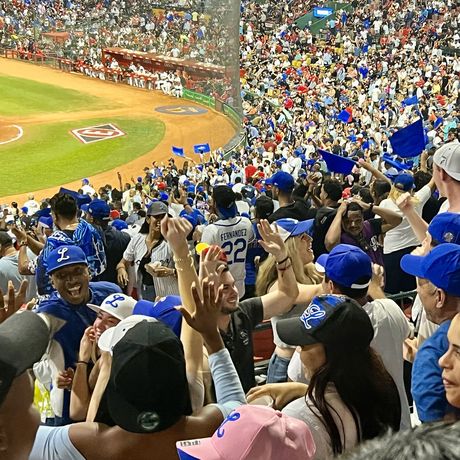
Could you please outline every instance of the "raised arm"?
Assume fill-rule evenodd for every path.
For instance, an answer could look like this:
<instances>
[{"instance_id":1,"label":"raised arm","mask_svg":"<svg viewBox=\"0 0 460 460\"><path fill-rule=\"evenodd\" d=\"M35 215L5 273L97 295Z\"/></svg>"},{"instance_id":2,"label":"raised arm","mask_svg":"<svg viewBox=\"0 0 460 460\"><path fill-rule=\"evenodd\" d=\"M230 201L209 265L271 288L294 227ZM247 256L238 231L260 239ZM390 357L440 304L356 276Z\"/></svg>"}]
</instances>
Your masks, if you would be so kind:
<instances>
[{"instance_id":1,"label":"raised arm","mask_svg":"<svg viewBox=\"0 0 460 460\"><path fill-rule=\"evenodd\" d=\"M423 219L416 211L413 205L411 194L407 192L402 195L397 199L396 204L401 211L407 219L412 229L419 240L421 244L426 237L426 234L428 230L428 225Z\"/></svg>"},{"instance_id":2,"label":"raised arm","mask_svg":"<svg viewBox=\"0 0 460 460\"><path fill-rule=\"evenodd\" d=\"M194 265L193 257L190 253L186 238L192 229L191 225L186 219L165 217L161 223L161 231L163 236L168 242L172 250L178 278L178 285L182 303L182 312L186 311L192 314L195 312L195 299L192 293L191 286L199 286L197 274ZM183 344L186 363L186 368L187 376L191 389L194 411L203 405L204 387L202 378L203 360L203 344L201 335L191 328L185 320L182 321L181 340Z\"/></svg>"},{"instance_id":3,"label":"raised arm","mask_svg":"<svg viewBox=\"0 0 460 460\"><path fill-rule=\"evenodd\" d=\"M382 233L385 233L394 228L398 226L402 221L402 219L400 215L392 210L377 206L373 206L358 199L354 198L353 201L357 202L364 210L370 210L372 206L372 212L382 218L383 221L382 226Z\"/></svg>"},{"instance_id":4,"label":"raised arm","mask_svg":"<svg viewBox=\"0 0 460 460\"><path fill-rule=\"evenodd\" d=\"M91 398L91 391L89 387L88 372L88 364L91 358L91 354L94 341L95 343L95 335L93 326L89 326L85 331L80 343L79 355L73 380L71 393L70 406L70 415L73 420L78 421L84 421L86 418Z\"/></svg>"},{"instance_id":5,"label":"raised arm","mask_svg":"<svg viewBox=\"0 0 460 460\"><path fill-rule=\"evenodd\" d=\"M292 263L283 240L280 235L275 224L272 228L267 220L261 220L258 227L262 240L258 243L276 260L277 276L277 289L262 296L261 298L264 314L264 319L269 319L275 316L288 312L292 307L298 295L299 291L294 271L293 272Z\"/></svg>"},{"instance_id":6,"label":"raised arm","mask_svg":"<svg viewBox=\"0 0 460 460\"><path fill-rule=\"evenodd\" d=\"M369 163L365 161L361 158L359 161L360 166L368 171L378 180L382 180L387 182L391 184L391 180L382 173L381 171L374 167Z\"/></svg>"},{"instance_id":7,"label":"raised arm","mask_svg":"<svg viewBox=\"0 0 460 460\"><path fill-rule=\"evenodd\" d=\"M331 251L334 247L340 243L342 230L342 220L347 208L347 202L342 202L340 206L337 210L336 214L333 220L325 237L325 246L328 251Z\"/></svg>"}]
</instances>

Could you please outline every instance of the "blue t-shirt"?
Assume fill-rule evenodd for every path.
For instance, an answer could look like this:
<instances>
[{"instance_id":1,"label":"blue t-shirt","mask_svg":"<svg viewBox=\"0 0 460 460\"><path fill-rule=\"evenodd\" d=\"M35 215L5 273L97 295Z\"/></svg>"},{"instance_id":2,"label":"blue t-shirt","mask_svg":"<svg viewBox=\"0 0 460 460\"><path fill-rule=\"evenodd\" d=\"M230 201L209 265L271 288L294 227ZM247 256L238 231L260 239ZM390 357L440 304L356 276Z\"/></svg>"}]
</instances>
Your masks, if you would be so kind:
<instances>
[{"instance_id":1,"label":"blue t-shirt","mask_svg":"<svg viewBox=\"0 0 460 460\"><path fill-rule=\"evenodd\" d=\"M41 301L36 310L37 313L45 313L65 321L65 323L54 335L53 339L57 341L62 348L64 356L65 368L71 367L75 369L75 363L77 360L81 339L87 327L91 326L94 322L96 318L96 313L85 304L81 305L74 305L68 304L55 290L48 299ZM98 305L110 294L122 292L119 286L113 283L105 282L89 282L89 288L91 293L91 297L88 303ZM70 392L66 391L64 394L64 402L62 414L62 424L66 424L70 422L69 414L70 404Z\"/></svg>"},{"instance_id":2,"label":"blue t-shirt","mask_svg":"<svg viewBox=\"0 0 460 460\"><path fill-rule=\"evenodd\" d=\"M432 422L442 420L446 414L459 411L448 403L442 379L442 370L438 362L441 356L447 352L449 346L447 334L451 321L449 320L442 323L435 333L425 341L417 352L412 371L412 386L411 390L419 418L423 422Z\"/></svg>"}]
</instances>

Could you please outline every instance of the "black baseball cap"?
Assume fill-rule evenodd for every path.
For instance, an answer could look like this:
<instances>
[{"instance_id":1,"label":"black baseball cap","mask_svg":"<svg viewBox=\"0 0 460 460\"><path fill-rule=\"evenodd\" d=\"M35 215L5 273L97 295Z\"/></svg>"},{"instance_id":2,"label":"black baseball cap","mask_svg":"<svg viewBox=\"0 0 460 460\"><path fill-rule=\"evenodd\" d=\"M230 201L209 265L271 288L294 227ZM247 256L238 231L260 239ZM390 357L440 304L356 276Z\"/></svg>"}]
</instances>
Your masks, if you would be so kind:
<instances>
[{"instance_id":1,"label":"black baseball cap","mask_svg":"<svg viewBox=\"0 0 460 460\"><path fill-rule=\"evenodd\" d=\"M110 378L106 390L107 405L111 417L116 424L127 431L137 433L148 433L161 431L173 426L183 415L190 415L192 411L186 375L184 352L179 338L163 322L142 320L132 327L127 328L123 336L112 349L113 358ZM115 327L123 330L124 320Z\"/></svg>"},{"instance_id":2,"label":"black baseball cap","mask_svg":"<svg viewBox=\"0 0 460 460\"><path fill-rule=\"evenodd\" d=\"M25 311L13 315L4 322L0 324L0 405L3 403L15 378L19 376L41 359L47 348L49 342L50 334L49 330L44 320L38 315L29 311Z\"/></svg>"},{"instance_id":3,"label":"black baseball cap","mask_svg":"<svg viewBox=\"0 0 460 460\"><path fill-rule=\"evenodd\" d=\"M221 208L228 209L232 208L235 204L236 199L236 195L230 187L226 185L216 185L213 190L213 198L215 205Z\"/></svg>"},{"instance_id":4,"label":"black baseball cap","mask_svg":"<svg viewBox=\"0 0 460 460\"><path fill-rule=\"evenodd\" d=\"M360 305L353 299L340 295L323 295L315 297L300 318L291 318L278 321L276 325L278 335L282 341L289 345L296 346L310 345L317 343L349 349L364 349L369 346L374 336L374 330L368 315Z\"/></svg>"}]
</instances>

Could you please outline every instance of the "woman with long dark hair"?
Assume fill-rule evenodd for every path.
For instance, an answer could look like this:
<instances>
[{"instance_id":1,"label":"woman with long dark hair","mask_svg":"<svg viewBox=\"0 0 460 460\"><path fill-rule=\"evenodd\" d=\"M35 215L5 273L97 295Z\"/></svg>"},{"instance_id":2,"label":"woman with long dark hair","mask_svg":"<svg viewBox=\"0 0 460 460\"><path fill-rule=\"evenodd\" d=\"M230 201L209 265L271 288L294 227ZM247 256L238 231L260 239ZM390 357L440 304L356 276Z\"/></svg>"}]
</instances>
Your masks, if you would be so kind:
<instances>
[{"instance_id":1,"label":"woman with long dark hair","mask_svg":"<svg viewBox=\"0 0 460 460\"><path fill-rule=\"evenodd\" d=\"M316 296L301 317L281 320L277 323L277 332L284 342L291 345L297 345L309 384L308 386L299 383L271 385L285 389L276 396L271 390L275 406L287 414L303 420L311 428L317 449L315 459L328 459L353 447L360 442L383 434L390 428L395 431L400 430L401 408L397 387L385 368L379 356L370 346L374 334L374 330L367 314L355 301L345 296L331 295ZM255 389L247 400L260 396Z\"/></svg>"}]
</instances>

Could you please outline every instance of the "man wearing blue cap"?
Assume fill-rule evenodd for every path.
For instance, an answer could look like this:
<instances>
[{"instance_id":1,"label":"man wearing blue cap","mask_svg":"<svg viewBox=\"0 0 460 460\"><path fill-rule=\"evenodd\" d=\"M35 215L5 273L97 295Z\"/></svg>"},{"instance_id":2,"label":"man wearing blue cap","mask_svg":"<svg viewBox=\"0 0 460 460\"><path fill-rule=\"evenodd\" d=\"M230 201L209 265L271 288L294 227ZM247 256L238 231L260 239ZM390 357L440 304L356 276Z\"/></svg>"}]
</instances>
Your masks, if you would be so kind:
<instances>
[{"instance_id":1,"label":"man wearing blue cap","mask_svg":"<svg viewBox=\"0 0 460 460\"><path fill-rule=\"evenodd\" d=\"M317 265L323 268L325 274L323 289L325 293L345 295L357 301L370 317L375 333L371 346L379 353L386 368L395 382L398 389L401 405L401 428L410 428L410 423L409 407L404 385L403 372L403 356L402 352L404 340L412 334L412 329L408 321L397 304L389 299L385 299L380 287L371 282L372 278L372 263L370 257L361 249L351 245L339 244L328 254L324 254L318 258ZM295 353L290 364L288 374L291 380L304 381L303 373L301 369L299 353ZM369 293L375 300L369 300Z\"/></svg>"},{"instance_id":2,"label":"man wearing blue cap","mask_svg":"<svg viewBox=\"0 0 460 460\"><path fill-rule=\"evenodd\" d=\"M86 328L93 324L96 317L95 312L87 307L88 303L99 305L108 295L122 292L118 285L106 282L90 282L89 268L86 256L82 249L74 245L62 245L51 251L46 260L47 271L54 288L53 293L46 299L40 302L36 311L46 316L51 326L53 341L48 352L48 359L41 361L40 365L36 372L38 378L47 386L51 388L51 399L56 416L53 423L57 425L70 423L69 412L70 394L54 387L54 380L58 372L70 367L75 368L80 341Z\"/></svg>"},{"instance_id":3,"label":"man wearing blue cap","mask_svg":"<svg viewBox=\"0 0 460 460\"><path fill-rule=\"evenodd\" d=\"M294 200L292 194L295 187L295 182L293 177L285 171L279 171L265 181L265 184L272 186L272 196L274 200L278 200L279 204L279 208L268 219L270 223L283 218L290 218L303 221L313 218L315 213L308 205L305 200Z\"/></svg>"},{"instance_id":4,"label":"man wearing blue cap","mask_svg":"<svg viewBox=\"0 0 460 460\"><path fill-rule=\"evenodd\" d=\"M448 349L447 333L452 319L460 309L460 248L459 244L445 243L435 247L425 256L405 255L400 262L403 270L417 277L417 290L428 319L440 326L419 348L414 361L412 373L412 394L416 405L419 418L422 422L434 422L458 415L458 411L447 402L442 379L442 371L438 363L439 359Z\"/></svg>"},{"instance_id":5,"label":"man wearing blue cap","mask_svg":"<svg viewBox=\"0 0 460 460\"><path fill-rule=\"evenodd\" d=\"M63 245L75 245L81 248L85 254L87 259L91 277L95 277L101 274L106 268L106 256L102 240L99 234L94 227L83 219L77 218L78 212L77 202L74 197L67 193L56 193L50 201L55 229L52 235L48 237L44 246L37 260L36 277L38 294L42 295L47 294L51 294L54 290L49 277L47 264L47 260L50 253L56 248Z\"/></svg>"}]
</instances>

